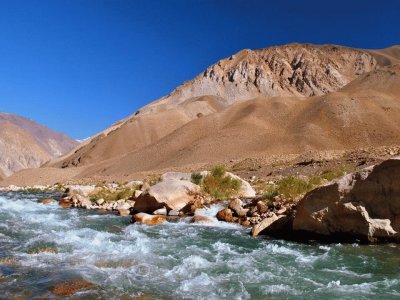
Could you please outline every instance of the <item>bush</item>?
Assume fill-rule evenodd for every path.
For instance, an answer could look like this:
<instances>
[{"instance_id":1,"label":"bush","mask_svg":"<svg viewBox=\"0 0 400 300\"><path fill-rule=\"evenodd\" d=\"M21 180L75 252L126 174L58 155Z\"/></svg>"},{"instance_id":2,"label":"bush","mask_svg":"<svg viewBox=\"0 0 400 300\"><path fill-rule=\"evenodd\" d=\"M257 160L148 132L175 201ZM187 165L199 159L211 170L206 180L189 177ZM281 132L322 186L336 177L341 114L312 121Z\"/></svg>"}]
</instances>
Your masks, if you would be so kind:
<instances>
[{"instance_id":1,"label":"bush","mask_svg":"<svg viewBox=\"0 0 400 300\"><path fill-rule=\"evenodd\" d=\"M331 181L332 180L343 176L347 174L347 168L345 167L339 167L339 168L332 170L328 170L324 171L321 175L321 177L327 181Z\"/></svg>"},{"instance_id":2,"label":"bush","mask_svg":"<svg viewBox=\"0 0 400 300\"><path fill-rule=\"evenodd\" d=\"M272 199L277 196L278 196L279 193L274 189L272 189L266 192L262 195L262 199L274 200Z\"/></svg>"},{"instance_id":3,"label":"bush","mask_svg":"<svg viewBox=\"0 0 400 300\"><path fill-rule=\"evenodd\" d=\"M191 175L191 179L192 183L197 184L195 185L200 185L202 181L203 177L200 173L192 173Z\"/></svg>"},{"instance_id":4,"label":"bush","mask_svg":"<svg viewBox=\"0 0 400 300\"><path fill-rule=\"evenodd\" d=\"M133 196L134 190L127 187L114 191L111 191L105 188L103 188L100 190L90 195L90 199L92 202L97 201L97 200L102 198L106 201L116 201L122 199L128 199Z\"/></svg>"},{"instance_id":5,"label":"bush","mask_svg":"<svg viewBox=\"0 0 400 300\"><path fill-rule=\"evenodd\" d=\"M295 198L295 197L306 193L311 190L314 186L309 180L293 176L289 176L282 179L277 182L279 195L280 194L284 196L291 198Z\"/></svg>"},{"instance_id":6,"label":"bush","mask_svg":"<svg viewBox=\"0 0 400 300\"><path fill-rule=\"evenodd\" d=\"M238 192L241 186L241 182L239 179L235 179L226 174L226 172L224 168L220 166L216 166L211 170L210 174L206 176L203 180L203 190L214 198L219 199L225 199L229 198L237 192Z\"/></svg>"},{"instance_id":7,"label":"bush","mask_svg":"<svg viewBox=\"0 0 400 300\"><path fill-rule=\"evenodd\" d=\"M152 176L148 179L148 182L150 186L151 186L155 185L160 182L160 177L155 175L154 175Z\"/></svg>"}]
</instances>

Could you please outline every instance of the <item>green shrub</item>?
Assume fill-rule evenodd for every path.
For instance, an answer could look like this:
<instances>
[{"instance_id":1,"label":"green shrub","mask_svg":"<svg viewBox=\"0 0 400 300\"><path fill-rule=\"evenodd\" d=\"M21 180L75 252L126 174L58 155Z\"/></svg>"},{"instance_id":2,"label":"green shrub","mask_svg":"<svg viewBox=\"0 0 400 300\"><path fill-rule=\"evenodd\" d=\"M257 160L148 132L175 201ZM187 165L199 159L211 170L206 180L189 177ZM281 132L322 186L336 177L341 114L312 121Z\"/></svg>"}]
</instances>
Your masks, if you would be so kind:
<instances>
[{"instance_id":1,"label":"green shrub","mask_svg":"<svg viewBox=\"0 0 400 300\"><path fill-rule=\"evenodd\" d=\"M152 177L148 179L148 182L150 186L152 186L156 184L160 181L160 177L155 175L152 176Z\"/></svg>"},{"instance_id":2,"label":"green shrub","mask_svg":"<svg viewBox=\"0 0 400 300\"><path fill-rule=\"evenodd\" d=\"M270 190L266 192L262 195L262 199L274 200L272 199L277 196L279 195L278 191L274 189L270 189Z\"/></svg>"},{"instance_id":3,"label":"green shrub","mask_svg":"<svg viewBox=\"0 0 400 300\"><path fill-rule=\"evenodd\" d=\"M286 197L293 198L294 198L300 195L304 194L312 189L315 186L308 180L293 176L289 176L282 179L277 182L278 189L277 191L282 195Z\"/></svg>"},{"instance_id":4,"label":"green shrub","mask_svg":"<svg viewBox=\"0 0 400 300\"><path fill-rule=\"evenodd\" d=\"M321 175L321 177L327 181L331 181L332 180L343 176L347 174L347 168L344 166L332 170L328 170L324 171Z\"/></svg>"},{"instance_id":5,"label":"green shrub","mask_svg":"<svg viewBox=\"0 0 400 300\"><path fill-rule=\"evenodd\" d=\"M191 180L194 184L199 185L201 184L203 177L200 173L192 173L191 176Z\"/></svg>"},{"instance_id":6,"label":"green shrub","mask_svg":"<svg viewBox=\"0 0 400 300\"><path fill-rule=\"evenodd\" d=\"M97 200L102 198L106 201L116 201L122 199L127 199L133 196L134 190L127 187L113 191L111 191L105 188L102 188L101 190L94 192L96 193L91 193L90 198L91 202L97 201Z\"/></svg>"},{"instance_id":7,"label":"green shrub","mask_svg":"<svg viewBox=\"0 0 400 300\"><path fill-rule=\"evenodd\" d=\"M241 182L239 179L235 179L226 174L226 172L224 168L220 166L216 166L211 170L210 174L206 176L203 180L203 190L214 198L219 199L225 199L229 198L237 192L238 192L241 186Z\"/></svg>"}]
</instances>

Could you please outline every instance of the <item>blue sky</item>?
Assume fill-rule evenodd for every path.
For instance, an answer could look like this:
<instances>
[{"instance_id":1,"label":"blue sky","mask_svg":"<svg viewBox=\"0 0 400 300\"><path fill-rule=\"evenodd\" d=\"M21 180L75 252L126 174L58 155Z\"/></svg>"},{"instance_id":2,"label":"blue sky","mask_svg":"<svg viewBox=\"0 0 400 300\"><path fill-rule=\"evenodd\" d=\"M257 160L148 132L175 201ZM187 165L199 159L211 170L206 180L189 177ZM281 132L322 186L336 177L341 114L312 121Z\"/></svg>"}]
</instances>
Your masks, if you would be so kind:
<instances>
[{"instance_id":1,"label":"blue sky","mask_svg":"<svg viewBox=\"0 0 400 300\"><path fill-rule=\"evenodd\" d=\"M114 122L131 114L142 106L168 93L184 81L192 78L204 70L207 66L244 48L254 49L293 42L330 43L362 48L381 48L400 43L400 1L394 0L369 1L353 0L320 1L302 0L293 1L219 0L52 0L0 0L0 111L19 114L76 138L85 138L106 128Z\"/></svg>"}]
</instances>

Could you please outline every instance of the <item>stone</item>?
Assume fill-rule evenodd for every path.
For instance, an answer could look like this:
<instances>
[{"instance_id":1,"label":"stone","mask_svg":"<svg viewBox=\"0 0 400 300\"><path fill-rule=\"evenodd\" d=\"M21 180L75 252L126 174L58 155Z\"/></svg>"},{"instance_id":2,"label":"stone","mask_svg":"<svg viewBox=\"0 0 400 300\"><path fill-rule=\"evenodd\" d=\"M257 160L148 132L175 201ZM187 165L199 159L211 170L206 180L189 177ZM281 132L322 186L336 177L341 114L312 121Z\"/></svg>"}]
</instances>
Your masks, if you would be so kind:
<instances>
[{"instance_id":1,"label":"stone","mask_svg":"<svg viewBox=\"0 0 400 300\"><path fill-rule=\"evenodd\" d=\"M156 215L152 215L144 213L136 213L132 218L132 222L136 222L141 224L150 225L156 225L164 223L167 219L166 220L166 216Z\"/></svg>"},{"instance_id":2,"label":"stone","mask_svg":"<svg viewBox=\"0 0 400 300\"><path fill-rule=\"evenodd\" d=\"M77 292L85 290L91 290L95 288L95 285L92 283L82 279L75 279L73 280L69 280L59 283L52 288L52 293L58 296L70 297L71 296Z\"/></svg>"},{"instance_id":3,"label":"stone","mask_svg":"<svg viewBox=\"0 0 400 300\"><path fill-rule=\"evenodd\" d=\"M74 195L78 194L85 197L88 197L96 188L95 186L91 186L75 185L72 185L68 186L66 191L64 192L71 196Z\"/></svg>"},{"instance_id":4,"label":"stone","mask_svg":"<svg viewBox=\"0 0 400 300\"><path fill-rule=\"evenodd\" d=\"M250 209L245 209L241 206L243 206L243 202L238 198L232 199L229 205L229 209L230 208L240 217L245 217L247 214L249 210Z\"/></svg>"},{"instance_id":5,"label":"stone","mask_svg":"<svg viewBox=\"0 0 400 300\"><path fill-rule=\"evenodd\" d=\"M277 211L277 215L281 215L286 214L287 211L287 207L283 207L281 208Z\"/></svg>"},{"instance_id":6,"label":"stone","mask_svg":"<svg viewBox=\"0 0 400 300\"><path fill-rule=\"evenodd\" d=\"M74 204L76 203L77 204L76 207L84 208L86 209L90 209L92 205L91 201L87 198L79 194L74 194L71 198Z\"/></svg>"},{"instance_id":7,"label":"stone","mask_svg":"<svg viewBox=\"0 0 400 300\"><path fill-rule=\"evenodd\" d=\"M190 221L190 223L197 223L210 225L214 225L216 223L213 220L205 216L197 215L198 216L194 216Z\"/></svg>"},{"instance_id":8,"label":"stone","mask_svg":"<svg viewBox=\"0 0 400 300\"><path fill-rule=\"evenodd\" d=\"M40 199L37 201L38 203L46 205L49 204L56 202L56 200L51 198L42 198L44 199Z\"/></svg>"},{"instance_id":9,"label":"stone","mask_svg":"<svg viewBox=\"0 0 400 300\"><path fill-rule=\"evenodd\" d=\"M121 210L123 209L128 210L132 207L131 206L129 203L123 202L118 204L117 202L117 210Z\"/></svg>"},{"instance_id":10,"label":"stone","mask_svg":"<svg viewBox=\"0 0 400 300\"><path fill-rule=\"evenodd\" d=\"M167 210L164 206L163 208L158 209L153 212L153 215L167 215Z\"/></svg>"},{"instance_id":11,"label":"stone","mask_svg":"<svg viewBox=\"0 0 400 300\"><path fill-rule=\"evenodd\" d=\"M278 223L278 221L287 217L283 215L279 216L278 216L274 214L272 217L269 217L264 219L259 223L253 226L251 233L252 236L257 236L261 233L268 233L268 231L272 233L273 232L277 230L278 230L279 232L279 228L277 229L277 228L272 229L271 227L275 226L276 227L276 223Z\"/></svg>"},{"instance_id":12,"label":"stone","mask_svg":"<svg viewBox=\"0 0 400 300\"><path fill-rule=\"evenodd\" d=\"M187 205L187 204L195 199L195 194L200 193L200 187L190 182L181 180L168 180L166 181L162 181L150 187L148 191L141 194L135 201L134 210L138 212L144 212L151 213L156 210L165 206L169 210L174 210L178 211Z\"/></svg>"},{"instance_id":13,"label":"stone","mask_svg":"<svg viewBox=\"0 0 400 300\"><path fill-rule=\"evenodd\" d=\"M296 235L310 236L314 239L325 239L339 241L384 242L389 241L400 242L400 157L384 161L380 164L366 168L358 172L352 173L333 181L310 192L298 203L293 225L293 229Z\"/></svg>"},{"instance_id":14,"label":"stone","mask_svg":"<svg viewBox=\"0 0 400 300\"><path fill-rule=\"evenodd\" d=\"M144 191L139 190L135 190L133 195L135 199L139 197L143 192Z\"/></svg>"},{"instance_id":15,"label":"stone","mask_svg":"<svg viewBox=\"0 0 400 300\"><path fill-rule=\"evenodd\" d=\"M241 220L240 223L242 226L247 227L251 225L250 221L246 219L245 220Z\"/></svg>"},{"instance_id":16,"label":"stone","mask_svg":"<svg viewBox=\"0 0 400 300\"><path fill-rule=\"evenodd\" d=\"M121 216L129 216L130 214L130 210L128 209L118 209L118 214Z\"/></svg>"},{"instance_id":17,"label":"stone","mask_svg":"<svg viewBox=\"0 0 400 300\"><path fill-rule=\"evenodd\" d=\"M103 198L99 198L101 199L96 200L96 202L98 205L102 205L105 201Z\"/></svg>"},{"instance_id":18,"label":"stone","mask_svg":"<svg viewBox=\"0 0 400 300\"><path fill-rule=\"evenodd\" d=\"M266 202L264 201L259 201L256 203L257 211L262 214L263 213L265 213L269 211L268 206Z\"/></svg>"},{"instance_id":19,"label":"stone","mask_svg":"<svg viewBox=\"0 0 400 300\"><path fill-rule=\"evenodd\" d=\"M64 208L69 208L72 206L72 202L71 199L65 198L63 198L63 199L59 201L59 205Z\"/></svg>"},{"instance_id":20,"label":"stone","mask_svg":"<svg viewBox=\"0 0 400 300\"><path fill-rule=\"evenodd\" d=\"M129 189L139 188L143 185L143 181L133 180L135 181L131 181L126 184L126 187L131 188Z\"/></svg>"},{"instance_id":21,"label":"stone","mask_svg":"<svg viewBox=\"0 0 400 300\"><path fill-rule=\"evenodd\" d=\"M175 210L170 210L168 214L170 216L180 216L180 212L179 212Z\"/></svg>"},{"instance_id":22,"label":"stone","mask_svg":"<svg viewBox=\"0 0 400 300\"><path fill-rule=\"evenodd\" d=\"M167 172L160 176L161 181L176 180L192 181L191 180L191 173L177 172Z\"/></svg>"},{"instance_id":23,"label":"stone","mask_svg":"<svg viewBox=\"0 0 400 300\"><path fill-rule=\"evenodd\" d=\"M232 210L231 210L228 208L224 208L217 213L216 217L219 221L232 222L233 222L234 218L233 217Z\"/></svg>"},{"instance_id":24,"label":"stone","mask_svg":"<svg viewBox=\"0 0 400 300\"><path fill-rule=\"evenodd\" d=\"M202 200L200 199L196 199L190 202L180 210L185 214L188 214L193 215L197 209L201 209L203 206Z\"/></svg>"}]
</instances>

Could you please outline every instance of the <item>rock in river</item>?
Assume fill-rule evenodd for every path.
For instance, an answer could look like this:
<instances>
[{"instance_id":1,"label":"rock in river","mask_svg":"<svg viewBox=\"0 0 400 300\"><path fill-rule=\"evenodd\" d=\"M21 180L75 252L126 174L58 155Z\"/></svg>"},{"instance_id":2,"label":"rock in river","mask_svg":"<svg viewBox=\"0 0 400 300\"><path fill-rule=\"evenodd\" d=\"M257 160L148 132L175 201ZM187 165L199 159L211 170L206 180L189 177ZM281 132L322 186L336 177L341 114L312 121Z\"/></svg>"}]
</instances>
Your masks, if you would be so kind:
<instances>
[{"instance_id":1,"label":"rock in river","mask_svg":"<svg viewBox=\"0 0 400 300\"><path fill-rule=\"evenodd\" d=\"M310 192L299 202L293 225L293 229L296 235L311 236L318 239L325 239L339 241L345 241L380 242L389 241L400 242L400 158L387 160L378 165L372 166L355 173L349 174L339 179L329 183Z\"/></svg>"},{"instance_id":2,"label":"rock in river","mask_svg":"<svg viewBox=\"0 0 400 300\"><path fill-rule=\"evenodd\" d=\"M137 198L133 209L138 212L145 212L150 213L165 206L169 212L169 210L174 210L178 211L188 204L190 202L194 200L194 195L200 191L200 187L188 181L182 180L168 180L159 182L155 185L150 187L148 191L143 193Z\"/></svg>"},{"instance_id":3,"label":"rock in river","mask_svg":"<svg viewBox=\"0 0 400 300\"><path fill-rule=\"evenodd\" d=\"M147 225L156 225L164 223L166 220L167 219L166 216L158 215L152 215L144 213L137 213L139 214L135 214L132 218L132 222L135 222Z\"/></svg>"}]
</instances>

